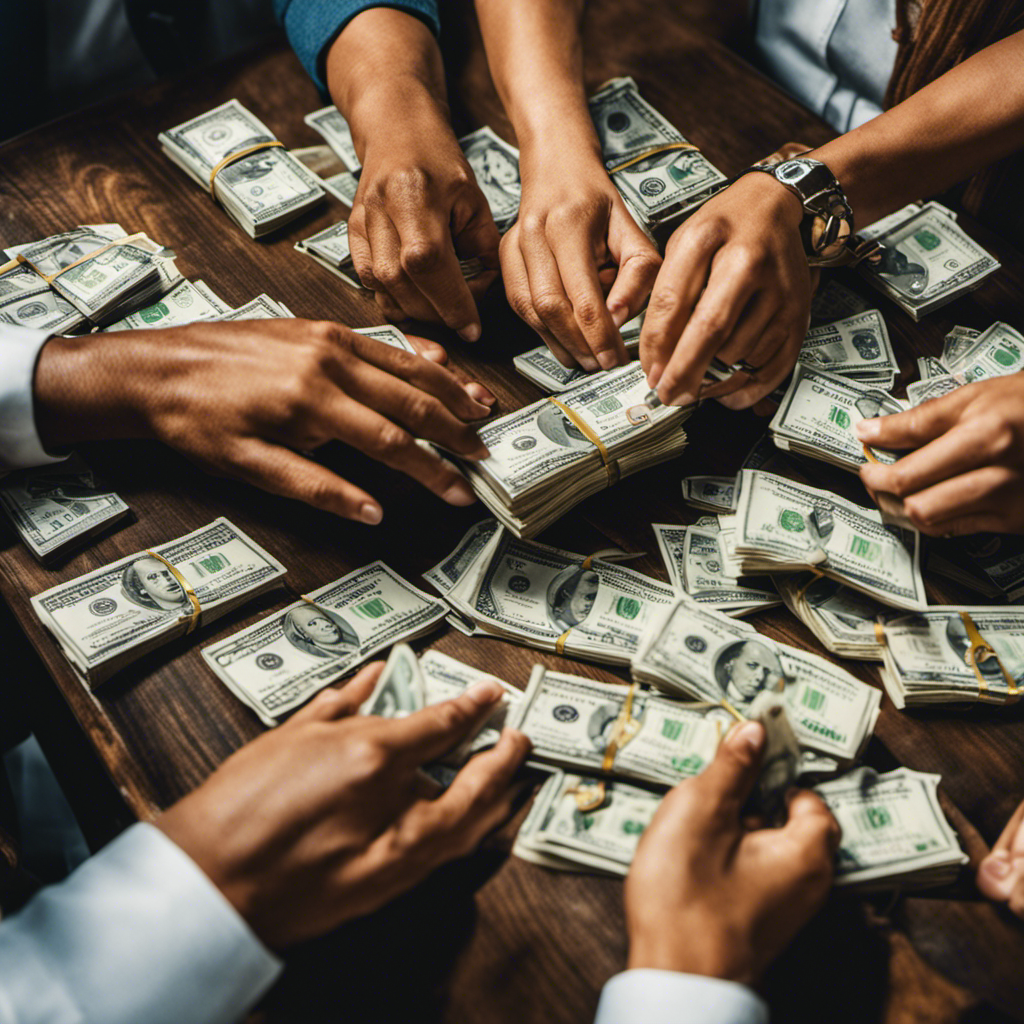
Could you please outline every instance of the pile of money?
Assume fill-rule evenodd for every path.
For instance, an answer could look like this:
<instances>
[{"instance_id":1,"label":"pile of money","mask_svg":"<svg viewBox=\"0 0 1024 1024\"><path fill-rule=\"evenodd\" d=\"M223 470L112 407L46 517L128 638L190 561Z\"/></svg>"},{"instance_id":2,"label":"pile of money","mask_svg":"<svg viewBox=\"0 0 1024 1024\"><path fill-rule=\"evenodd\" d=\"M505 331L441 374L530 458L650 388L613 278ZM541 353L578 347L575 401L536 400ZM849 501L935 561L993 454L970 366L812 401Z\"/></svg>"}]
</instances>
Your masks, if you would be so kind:
<instances>
[{"instance_id":1,"label":"pile of money","mask_svg":"<svg viewBox=\"0 0 1024 1024\"><path fill-rule=\"evenodd\" d=\"M202 650L203 658L226 686L268 725L273 725L328 685L346 675L377 652L401 641L408 641L433 630L448 611L445 605L412 585L378 560L314 591L301 600Z\"/></svg>"},{"instance_id":2,"label":"pile of money","mask_svg":"<svg viewBox=\"0 0 1024 1024\"><path fill-rule=\"evenodd\" d=\"M968 349L970 343L983 333L979 330L959 325L954 327L945 335L941 359L941 363L947 367L955 361Z\"/></svg>"},{"instance_id":3,"label":"pile of money","mask_svg":"<svg viewBox=\"0 0 1024 1024\"><path fill-rule=\"evenodd\" d=\"M813 569L888 606L910 610L925 608L927 600L920 568L920 535L912 528L886 525L879 510L864 508L827 491L761 471L741 470L736 514L720 518L727 571L736 576Z\"/></svg>"},{"instance_id":4,"label":"pile of money","mask_svg":"<svg viewBox=\"0 0 1024 1024\"><path fill-rule=\"evenodd\" d=\"M50 287L49 283L30 267L4 256L0 271L0 322L32 329L42 329L57 334L67 334L81 327L87 322L85 317L61 295Z\"/></svg>"},{"instance_id":5,"label":"pile of money","mask_svg":"<svg viewBox=\"0 0 1024 1024\"><path fill-rule=\"evenodd\" d=\"M877 617L888 610L864 594L838 583L834 580L814 574L780 575L775 580L780 596L789 610L806 625L829 651L846 658L882 661L884 648L877 635Z\"/></svg>"},{"instance_id":6,"label":"pile of money","mask_svg":"<svg viewBox=\"0 0 1024 1024\"><path fill-rule=\"evenodd\" d=\"M23 542L38 560L44 564L91 540L94 536L128 515L129 507L117 494L99 485L91 470L78 454L72 454L67 460L0 479L0 506L13 524Z\"/></svg>"},{"instance_id":7,"label":"pile of money","mask_svg":"<svg viewBox=\"0 0 1024 1024\"><path fill-rule=\"evenodd\" d=\"M735 477L726 477L701 475L682 478L682 499L689 505L703 511L715 513L731 513L735 507Z\"/></svg>"},{"instance_id":8,"label":"pile of money","mask_svg":"<svg viewBox=\"0 0 1024 1024\"><path fill-rule=\"evenodd\" d=\"M236 100L232 99L210 111L159 134L158 138L167 156L223 205L229 216L253 238L263 237L295 219L323 199L325 194L317 176L311 172L282 145L262 122Z\"/></svg>"},{"instance_id":9,"label":"pile of money","mask_svg":"<svg viewBox=\"0 0 1024 1024\"><path fill-rule=\"evenodd\" d=\"M851 761L858 755L872 733L879 712L881 693L825 659L791 646L775 642L757 632L754 627L683 598L662 613L648 629L630 668L634 679L671 693L729 708L745 716L763 691L781 694L793 730L801 746L844 761Z\"/></svg>"},{"instance_id":10,"label":"pile of money","mask_svg":"<svg viewBox=\"0 0 1024 1024\"><path fill-rule=\"evenodd\" d=\"M718 520L713 517L703 517L698 523L686 527L667 524L652 524L669 577L677 593L686 594L697 604L710 606L733 617L740 617L758 610L779 605L781 600L770 577L755 577L741 580L726 574L720 545Z\"/></svg>"},{"instance_id":11,"label":"pile of money","mask_svg":"<svg viewBox=\"0 0 1024 1024\"><path fill-rule=\"evenodd\" d=\"M835 885L855 887L864 890L902 888L930 888L953 883L969 859L960 847L957 835L942 812L937 793L940 776L900 768L881 775L866 766L839 778L821 784L815 788L841 826L842 838L837 856Z\"/></svg>"},{"instance_id":12,"label":"pile of money","mask_svg":"<svg viewBox=\"0 0 1024 1024\"><path fill-rule=\"evenodd\" d=\"M775 444L781 449L822 461L852 472L870 460L890 464L898 460L895 453L877 448L867 449L853 431L861 420L903 412L905 407L884 390L864 388L840 376L799 363L768 429Z\"/></svg>"},{"instance_id":13,"label":"pile of money","mask_svg":"<svg viewBox=\"0 0 1024 1024\"><path fill-rule=\"evenodd\" d=\"M927 568L975 591L985 597L1016 603L1024 597L1024 539L1017 535L980 533L951 540L933 540L929 547Z\"/></svg>"},{"instance_id":14,"label":"pile of money","mask_svg":"<svg viewBox=\"0 0 1024 1024\"><path fill-rule=\"evenodd\" d=\"M444 596L449 605L482 634L496 636L539 649L609 664L628 664L655 610L673 603L674 591L664 584L601 557L585 556L517 538L485 522L466 534L454 552L424 575Z\"/></svg>"},{"instance_id":15,"label":"pile of money","mask_svg":"<svg viewBox=\"0 0 1024 1024\"><path fill-rule=\"evenodd\" d=\"M284 566L226 518L218 518L208 525L178 539L122 559L50 589L30 599L36 614L60 645L63 654L91 688L96 686L130 663L165 644L228 613L275 586L286 571Z\"/></svg>"},{"instance_id":16,"label":"pile of money","mask_svg":"<svg viewBox=\"0 0 1024 1024\"><path fill-rule=\"evenodd\" d=\"M888 694L898 708L916 705L953 702L1012 703L1020 698L1024 681L1024 613L1015 608L934 606L912 615L887 614L880 618L884 635L882 680Z\"/></svg>"},{"instance_id":17,"label":"pile of money","mask_svg":"<svg viewBox=\"0 0 1024 1024\"><path fill-rule=\"evenodd\" d=\"M574 505L633 473L679 455L687 441L681 426L693 407L662 406L652 411L643 403L649 389L638 362L585 379L556 398L546 398L485 424L479 434L491 454L485 461L460 463L478 497L505 526L521 537L532 537L562 517Z\"/></svg>"},{"instance_id":18,"label":"pile of money","mask_svg":"<svg viewBox=\"0 0 1024 1024\"><path fill-rule=\"evenodd\" d=\"M899 367L880 311L870 310L809 329L798 357L799 363L885 390L892 389Z\"/></svg>"},{"instance_id":19,"label":"pile of money","mask_svg":"<svg viewBox=\"0 0 1024 1024\"><path fill-rule=\"evenodd\" d=\"M641 97L635 81L628 76L610 80L590 98L589 105L607 171L616 187L640 224L647 229L677 220L700 205L724 185L726 177L669 122Z\"/></svg>"},{"instance_id":20,"label":"pile of money","mask_svg":"<svg viewBox=\"0 0 1024 1024\"><path fill-rule=\"evenodd\" d=\"M978 287L985 278L999 269L1000 263L957 225L955 213L936 201L923 204L912 203L859 232L862 238L878 241L883 248L880 262L865 260L859 264L860 272L870 284L889 297L915 320Z\"/></svg>"},{"instance_id":21,"label":"pile of money","mask_svg":"<svg viewBox=\"0 0 1024 1024\"><path fill-rule=\"evenodd\" d=\"M220 299L202 280L193 282L183 279L156 303L136 311L106 327L107 332L126 330L180 326L200 320L215 319L232 311L231 307Z\"/></svg>"}]
</instances>

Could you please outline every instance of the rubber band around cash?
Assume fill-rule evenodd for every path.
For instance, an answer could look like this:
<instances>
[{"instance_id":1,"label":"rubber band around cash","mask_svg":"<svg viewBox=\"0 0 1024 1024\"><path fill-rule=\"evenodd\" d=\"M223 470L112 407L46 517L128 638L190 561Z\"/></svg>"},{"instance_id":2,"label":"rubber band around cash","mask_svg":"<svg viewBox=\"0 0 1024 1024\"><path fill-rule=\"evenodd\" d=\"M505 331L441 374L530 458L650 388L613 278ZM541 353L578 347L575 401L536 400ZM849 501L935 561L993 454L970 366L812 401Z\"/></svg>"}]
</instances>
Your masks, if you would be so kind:
<instances>
[{"instance_id":1,"label":"rubber band around cash","mask_svg":"<svg viewBox=\"0 0 1024 1024\"><path fill-rule=\"evenodd\" d=\"M990 656L994 658L1001 671L1008 688L1007 702L1014 701L1020 698L1020 690L1015 681L1003 665L992 645L984 639L969 613L961 610L959 614L965 628L970 644L967 654L967 660L974 672L979 686L979 698L988 692L988 685L979 667L979 660L986 660Z\"/></svg>"},{"instance_id":2,"label":"rubber band around cash","mask_svg":"<svg viewBox=\"0 0 1024 1024\"><path fill-rule=\"evenodd\" d=\"M611 458L607 448L590 425L564 403L553 397L549 396L547 400L559 408L578 430L597 448L607 473L610 486L616 483L619 477L619 470L617 461Z\"/></svg>"},{"instance_id":3,"label":"rubber band around cash","mask_svg":"<svg viewBox=\"0 0 1024 1024\"><path fill-rule=\"evenodd\" d=\"M278 140L274 140L257 144L226 156L214 166L209 175L209 183L211 195L215 193L215 180L218 174L228 166L245 157L270 148L284 148L284 144Z\"/></svg>"},{"instance_id":4,"label":"rubber band around cash","mask_svg":"<svg viewBox=\"0 0 1024 1024\"><path fill-rule=\"evenodd\" d=\"M801 599L805 596L808 589L817 581L825 578L824 574L815 568L809 568L810 578L797 589L794 595L796 599Z\"/></svg>"},{"instance_id":5,"label":"rubber band around cash","mask_svg":"<svg viewBox=\"0 0 1024 1024\"><path fill-rule=\"evenodd\" d=\"M871 463L881 464L881 460L876 457L868 446L868 445L862 442L862 447L865 458Z\"/></svg>"},{"instance_id":6,"label":"rubber band around cash","mask_svg":"<svg viewBox=\"0 0 1024 1024\"><path fill-rule=\"evenodd\" d=\"M57 271L51 275L44 274L28 259L20 254L10 263L0 267L0 274L17 263L28 266L43 280L50 284L57 278L74 268L94 258L111 249L133 243L144 237L144 233L137 233L132 235L110 241L107 245L102 246Z\"/></svg>"},{"instance_id":7,"label":"rubber band around cash","mask_svg":"<svg viewBox=\"0 0 1024 1024\"><path fill-rule=\"evenodd\" d=\"M200 602L191 585L177 568L163 556L152 550L147 550L145 554L164 564L181 586L192 607L189 623L185 635L189 634L196 628L199 623L201 612Z\"/></svg>"},{"instance_id":8,"label":"rubber band around cash","mask_svg":"<svg viewBox=\"0 0 1024 1024\"><path fill-rule=\"evenodd\" d=\"M685 142L675 142L653 147L607 170L607 174L613 174L626 169L646 159L664 152L675 151L694 151L699 152L699 147L691 143Z\"/></svg>"}]
</instances>

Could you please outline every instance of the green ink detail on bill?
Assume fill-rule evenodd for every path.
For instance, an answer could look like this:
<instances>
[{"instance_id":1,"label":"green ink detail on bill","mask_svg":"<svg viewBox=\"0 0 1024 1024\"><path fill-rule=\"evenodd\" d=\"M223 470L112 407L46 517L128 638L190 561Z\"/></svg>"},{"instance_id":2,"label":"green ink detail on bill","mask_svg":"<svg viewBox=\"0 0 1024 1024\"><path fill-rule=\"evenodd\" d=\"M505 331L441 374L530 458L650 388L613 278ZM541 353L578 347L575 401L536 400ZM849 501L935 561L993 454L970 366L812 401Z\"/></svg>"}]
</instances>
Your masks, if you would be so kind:
<instances>
[{"instance_id":1,"label":"green ink detail on bill","mask_svg":"<svg viewBox=\"0 0 1024 1024\"><path fill-rule=\"evenodd\" d=\"M864 809L864 817L868 827L874 830L885 828L893 824L893 820L891 814L885 807L868 807Z\"/></svg>"},{"instance_id":2,"label":"green ink detail on bill","mask_svg":"<svg viewBox=\"0 0 1024 1024\"><path fill-rule=\"evenodd\" d=\"M625 835L641 835L644 831L646 827L644 823L628 819L622 823L622 830Z\"/></svg>"},{"instance_id":3,"label":"green ink detail on bill","mask_svg":"<svg viewBox=\"0 0 1024 1024\"><path fill-rule=\"evenodd\" d=\"M800 513L794 510L785 509L779 514L779 523L781 527L789 532L799 533L804 531L806 527L804 516Z\"/></svg>"},{"instance_id":4,"label":"green ink detail on bill","mask_svg":"<svg viewBox=\"0 0 1024 1024\"><path fill-rule=\"evenodd\" d=\"M668 739L673 740L678 740L682 732L683 724L680 720L664 719L662 725L662 735Z\"/></svg>"},{"instance_id":5,"label":"green ink detail on bill","mask_svg":"<svg viewBox=\"0 0 1024 1024\"><path fill-rule=\"evenodd\" d=\"M612 413L621 408L622 404L616 397L609 396L588 405L588 409L595 414L600 415Z\"/></svg>"},{"instance_id":6,"label":"green ink detail on bill","mask_svg":"<svg viewBox=\"0 0 1024 1024\"><path fill-rule=\"evenodd\" d=\"M851 424L850 417L846 411L837 406L832 405L829 414L829 419L843 429L848 429Z\"/></svg>"},{"instance_id":7,"label":"green ink detail on bill","mask_svg":"<svg viewBox=\"0 0 1024 1024\"><path fill-rule=\"evenodd\" d=\"M690 776L698 774L703 768L706 762L698 755L692 754L685 757L673 757L671 760L671 766L683 775Z\"/></svg>"},{"instance_id":8,"label":"green ink detail on bill","mask_svg":"<svg viewBox=\"0 0 1024 1024\"><path fill-rule=\"evenodd\" d=\"M801 699L801 703L813 711L818 711L824 706L825 700L825 694L818 690L808 686L805 690Z\"/></svg>"},{"instance_id":9,"label":"green ink detail on bill","mask_svg":"<svg viewBox=\"0 0 1024 1024\"><path fill-rule=\"evenodd\" d=\"M878 543L854 534L851 539L850 548L850 552L855 556L870 562L880 562L882 550Z\"/></svg>"},{"instance_id":10,"label":"green ink detail on bill","mask_svg":"<svg viewBox=\"0 0 1024 1024\"><path fill-rule=\"evenodd\" d=\"M169 307L165 304L161 302L140 311L139 315L142 320L147 323L151 323L158 322L169 314Z\"/></svg>"},{"instance_id":11,"label":"green ink detail on bill","mask_svg":"<svg viewBox=\"0 0 1024 1024\"><path fill-rule=\"evenodd\" d=\"M211 575L221 571L231 563L223 554L211 554L191 563L193 569L198 576Z\"/></svg>"},{"instance_id":12,"label":"green ink detail on bill","mask_svg":"<svg viewBox=\"0 0 1024 1024\"><path fill-rule=\"evenodd\" d=\"M619 597L616 604L616 614L620 617L629 620L635 619L641 610L642 605L640 601L634 598L628 597Z\"/></svg>"},{"instance_id":13,"label":"green ink detail on bill","mask_svg":"<svg viewBox=\"0 0 1024 1024\"><path fill-rule=\"evenodd\" d=\"M936 249L941 245L941 239L933 232L927 229L918 232L913 236L922 249L929 251Z\"/></svg>"},{"instance_id":14,"label":"green ink detail on bill","mask_svg":"<svg viewBox=\"0 0 1024 1024\"><path fill-rule=\"evenodd\" d=\"M1002 347L996 349L993 353L993 358L1002 366L1011 366L1017 363L1020 358L1020 354L1019 350L1016 346L1009 343L1005 343Z\"/></svg>"},{"instance_id":15,"label":"green ink detail on bill","mask_svg":"<svg viewBox=\"0 0 1024 1024\"><path fill-rule=\"evenodd\" d=\"M391 606L382 598L377 597L354 607L353 610L356 614L368 619L376 619L393 610Z\"/></svg>"}]
</instances>

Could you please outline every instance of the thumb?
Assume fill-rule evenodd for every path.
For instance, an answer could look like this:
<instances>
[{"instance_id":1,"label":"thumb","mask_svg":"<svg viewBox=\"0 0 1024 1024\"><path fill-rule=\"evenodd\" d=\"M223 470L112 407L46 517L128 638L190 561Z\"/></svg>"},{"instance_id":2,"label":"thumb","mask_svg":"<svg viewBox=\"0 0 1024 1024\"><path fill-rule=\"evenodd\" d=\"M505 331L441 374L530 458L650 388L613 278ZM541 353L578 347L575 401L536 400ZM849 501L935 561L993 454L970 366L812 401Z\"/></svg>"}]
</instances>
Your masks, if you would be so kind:
<instances>
[{"instance_id":1,"label":"thumb","mask_svg":"<svg viewBox=\"0 0 1024 1024\"><path fill-rule=\"evenodd\" d=\"M901 413L862 420L855 425L855 433L862 442L882 448L903 449L916 449L948 431L957 423L963 410L974 396L971 388L962 387L948 394Z\"/></svg>"},{"instance_id":2,"label":"thumb","mask_svg":"<svg viewBox=\"0 0 1024 1024\"><path fill-rule=\"evenodd\" d=\"M762 725L755 721L745 721L732 729L719 746L716 756L708 768L698 777L710 805L726 807L737 812L750 794L760 769L766 734Z\"/></svg>"},{"instance_id":3,"label":"thumb","mask_svg":"<svg viewBox=\"0 0 1024 1024\"><path fill-rule=\"evenodd\" d=\"M624 323L638 314L648 299L661 266L662 261L657 249L627 212L613 210L608 233L608 250L618 267L614 283L607 296L606 305L617 328L621 328Z\"/></svg>"}]
</instances>

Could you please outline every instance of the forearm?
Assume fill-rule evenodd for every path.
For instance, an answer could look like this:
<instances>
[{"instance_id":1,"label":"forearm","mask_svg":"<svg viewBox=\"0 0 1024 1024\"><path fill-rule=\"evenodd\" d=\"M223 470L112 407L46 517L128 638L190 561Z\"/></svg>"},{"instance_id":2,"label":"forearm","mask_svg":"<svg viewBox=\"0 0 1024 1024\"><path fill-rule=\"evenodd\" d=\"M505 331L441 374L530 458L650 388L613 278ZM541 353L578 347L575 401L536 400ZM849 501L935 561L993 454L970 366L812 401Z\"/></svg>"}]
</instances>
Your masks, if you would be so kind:
<instances>
[{"instance_id":1,"label":"forearm","mask_svg":"<svg viewBox=\"0 0 1024 1024\"><path fill-rule=\"evenodd\" d=\"M914 200L937 194L1024 147L1024 77L1019 73L1024 56L1024 32L1019 32L973 56L893 109L816 150L812 155L825 162L843 185L861 227Z\"/></svg>"}]
</instances>

